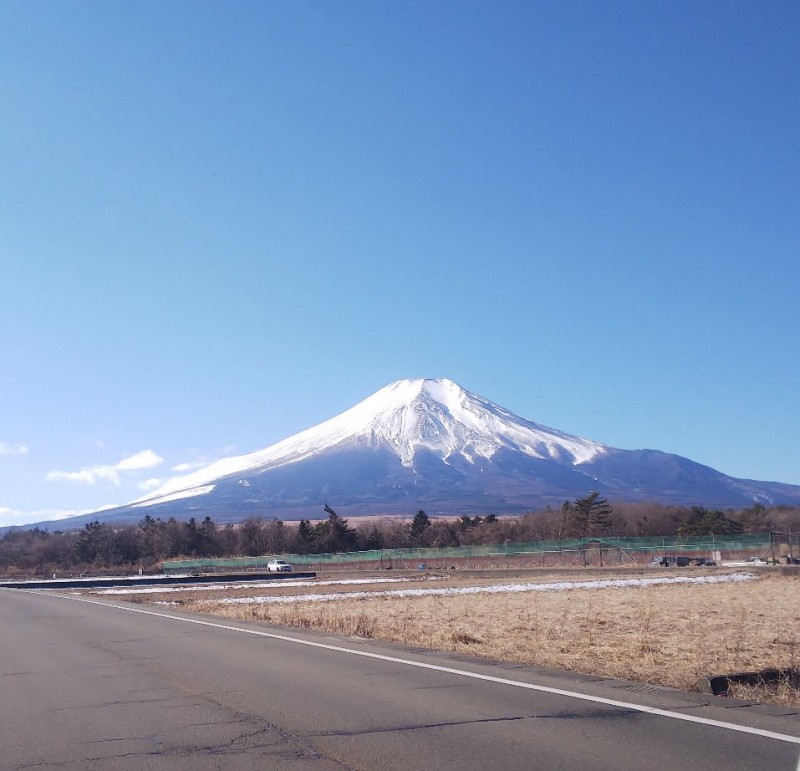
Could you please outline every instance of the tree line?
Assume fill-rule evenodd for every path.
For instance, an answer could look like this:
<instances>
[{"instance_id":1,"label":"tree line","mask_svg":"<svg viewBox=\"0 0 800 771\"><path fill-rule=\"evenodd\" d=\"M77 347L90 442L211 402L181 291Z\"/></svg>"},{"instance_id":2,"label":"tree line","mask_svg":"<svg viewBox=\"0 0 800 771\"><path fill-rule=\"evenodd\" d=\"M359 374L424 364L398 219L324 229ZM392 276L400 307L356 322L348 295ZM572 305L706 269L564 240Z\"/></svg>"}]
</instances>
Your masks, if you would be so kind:
<instances>
[{"instance_id":1,"label":"tree line","mask_svg":"<svg viewBox=\"0 0 800 771\"><path fill-rule=\"evenodd\" d=\"M153 570L166 559L325 553L416 547L438 548L605 536L610 537L700 535L800 530L800 508L786 506L766 507L758 503L737 511L666 505L655 503L610 503L594 491L583 498L517 516L466 515L456 518L432 518L422 509L412 517L357 521L355 526L326 504L326 518L314 523L308 520L287 524L281 520L250 517L239 524L219 527L211 517L181 521L145 516L138 524L122 527L95 521L76 531L34 529L9 529L0 539L0 570L6 575L46 575L52 573Z\"/></svg>"}]
</instances>

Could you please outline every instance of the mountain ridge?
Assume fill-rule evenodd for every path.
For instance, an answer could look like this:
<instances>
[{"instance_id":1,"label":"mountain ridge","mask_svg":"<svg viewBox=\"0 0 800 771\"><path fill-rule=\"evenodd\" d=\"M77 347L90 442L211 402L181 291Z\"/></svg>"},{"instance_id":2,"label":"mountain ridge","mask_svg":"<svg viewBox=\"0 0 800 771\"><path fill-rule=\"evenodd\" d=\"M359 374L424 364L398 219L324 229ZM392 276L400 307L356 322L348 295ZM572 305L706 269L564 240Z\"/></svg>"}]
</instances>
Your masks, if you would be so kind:
<instances>
[{"instance_id":1,"label":"mountain ridge","mask_svg":"<svg viewBox=\"0 0 800 771\"><path fill-rule=\"evenodd\" d=\"M251 515L276 516L286 519L317 518L327 500L342 514L400 514L424 508L433 514L520 513L581 496L593 489L615 500L650 500L687 505L740 506L761 503L800 503L800 486L733 478L684 457L655 450L624 450L560 431L521 417L447 379L402 379L386 386L337 416L255 452L223 459L187 475L168 480L162 487L124 506L75 519L134 520L146 515L183 518L209 515L220 521L238 521Z\"/></svg>"},{"instance_id":2,"label":"mountain ridge","mask_svg":"<svg viewBox=\"0 0 800 771\"><path fill-rule=\"evenodd\" d=\"M550 457L566 454L585 461L603 450L603 445L549 428L514 415L490 401L472 394L446 378L396 381L339 415L261 450L221 460L204 468L173 480L128 505L142 506L164 497L203 489L215 479L261 468L275 468L304 459L347 442L365 438L374 446L387 446L395 450L404 466L412 468L414 455L422 446L436 451L444 458L457 451L472 462L473 456L490 457L502 444L511 445L537 457L537 447L545 447Z\"/></svg>"}]
</instances>

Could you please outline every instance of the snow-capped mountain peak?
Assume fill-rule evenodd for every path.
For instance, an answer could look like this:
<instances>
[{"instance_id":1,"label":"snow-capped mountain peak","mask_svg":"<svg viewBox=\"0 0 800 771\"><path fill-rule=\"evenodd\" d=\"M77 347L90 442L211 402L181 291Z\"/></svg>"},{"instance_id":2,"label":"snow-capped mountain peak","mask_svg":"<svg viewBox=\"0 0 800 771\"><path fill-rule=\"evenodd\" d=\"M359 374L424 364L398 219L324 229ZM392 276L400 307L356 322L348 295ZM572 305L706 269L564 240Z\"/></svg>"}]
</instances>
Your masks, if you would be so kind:
<instances>
[{"instance_id":1,"label":"snow-capped mountain peak","mask_svg":"<svg viewBox=\"0 0 800 771\"><path fill-rule=\"evenodd\" d=\"M434 379L401 380L386 387L340 417L344 417L363 409L372 439L377 443L388 446L398 454L405 466L412 466L415 454L423 447L444 459L459 454L472 462L478 457L491 458L501 446L518 450L535 457L547 457L581 464L603 450L601 444L562 433L520 418L491 402L465 390L451 380L440 378Z\"/></svg>"},{"instance_id":2,"label":"snow-capped mountain peak","mask_svg":"<svg viewBox=\"0 0 800 771\"><path fill-rule=\"evenodd\" d=\"M595 491L614 500L728 507L751 505L753 501L800 505L800 486L733 478L684 457L655 450L627 450L608 446L547 427L518 416L446 379L404 379L390 384L339 415L259 451L222 460L187 475L174 478L155 491L127 505L71 520L136 521L146 506L154 517L188 518L211 516L217 521L240 522L247 517L273 516L293 520L323 516L327 502L345 516L408 514L421 508L438 515L530 512L545 505L557 506Z\"/></svg>"},{"instance_id":3,"label":"snow-capped mountain peak","mask_svg":"<svg viewBox=\"0 0 800 771\"><path fill-rule=\"evenodd\" d=\"M170 480L161 488L134 502L135 505L149 505L210 492L220 478L242 473L273 469L306 459L341 446L361 445L368 448L388 450L398 456L404 468L413 468L415 456L423 448L446 462L459 455L472 464L479 458L490 459L502 448L520 452L534 458L550 459L569 466L585 463L606 450L602 444L554 430L514 415L490 401L469 392L449 379L401 379L383 388L358 404L335 417L264 449L245 455L223 459L191 474Z\"/></svg>"}]
</instances>

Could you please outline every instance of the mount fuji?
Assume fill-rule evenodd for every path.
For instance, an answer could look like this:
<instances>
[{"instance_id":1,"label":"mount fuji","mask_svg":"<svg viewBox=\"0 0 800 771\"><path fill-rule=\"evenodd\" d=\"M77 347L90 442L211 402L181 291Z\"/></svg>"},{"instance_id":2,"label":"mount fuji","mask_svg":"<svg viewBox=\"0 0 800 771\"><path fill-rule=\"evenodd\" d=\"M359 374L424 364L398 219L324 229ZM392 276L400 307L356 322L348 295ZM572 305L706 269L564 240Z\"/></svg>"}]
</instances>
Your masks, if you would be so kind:
<instances>
[{"instance_id":1,"label":"mount fuji","mask_svg":"<svg viewBox=\"0 0 800 771\"><path fill-rule=\"evenodd\" d=\"M122 507L79 518L128 521L150 516L185 518L210 516L217 521L237 521L252 515L274 516L286 519L319 518L326 501L344 515L411 513L421 508L438 514L518 513L581 496L594 489L613 500L640 500L736 507L759 502L800 504L800 486L736 479L685 458L653 450L621 450L553 429L520 417L444 378L402 380L387 386L340 415L264 449L245 455L226 458L188 475L172 479L157 490Z\"/></svg>"}]
</instances>

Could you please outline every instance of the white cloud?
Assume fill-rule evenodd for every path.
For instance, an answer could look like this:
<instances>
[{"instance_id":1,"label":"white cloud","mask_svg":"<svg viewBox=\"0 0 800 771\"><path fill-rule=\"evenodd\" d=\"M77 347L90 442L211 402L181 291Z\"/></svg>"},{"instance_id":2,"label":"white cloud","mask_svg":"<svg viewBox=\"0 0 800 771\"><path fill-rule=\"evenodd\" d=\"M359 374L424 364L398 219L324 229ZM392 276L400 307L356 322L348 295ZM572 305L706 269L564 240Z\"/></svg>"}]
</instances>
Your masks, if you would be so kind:
<instances>
[{"instance_id":1,"label":"white cloud","mask_svg":"<svg viewBox=\"0 0 800 771\"><path fill-rule=\"evenodd\" d=\"M123 460L114 467L117 471L127 471L149 469L159 465L163 462L163 459L150 449L148 449L137 453Z\"/></svg>"},{"instance_id":2,"label":"white cloud","mask_svg":"<svg viewBox=\"0 0 800 771\"><path fill-rule=\"evenodd\" d=\"M191 462L184 462L172 467L172 471L181 473L204 467L210 465L210 462L205 460L198 460Z\"/></svg>"},{"instance_id":3,"label":"white cloud","mask_svg":"<svg viewBox=\"0 0 800 771\"><path fill-rule=\"evenodd\" d=\"M162 463L163 459L151 450L147 449L126 458L114 465L100 465L83 468L78 471L52 471L47 474L46 481L63 481L81 484L93 485L102 480L108 481L116 486L120 484L120 472L127 472L138 471L152 468Z\"/></svg>"},{"instance_id":4,"label":"white cloud","mask_svg":"<svg viewBox=\"0 0 800 771\"><path fill-rule=\"evenodd\" d=\"M145 491L156 489L162 485L162 480L157 478L153 478L142 481L138 484L138 488Z\"/></svg>"},{"instance_id":5,"label":"white cloud","mask_svg":"<svg viewBox=\"0 0 800 771\"><path fill-rule=\"evenodd\" d=\"M29 451L27 445L19 443L11 444L0 442L0 455L4 456L7 455L27 455Z\"/></svg>"},{"instance_id":6,"label":"white cloud","mask_svg":"<svg viewBox=\"0 0 800 771\"><path fill-rule=\"evenodd\" d=\"M190 448L188 452L190 459L173 466L171 470L180 474L184 474L192 471L210 466L217 462L222 458L230 457L236 450L235 445L228 445L209 456L194 448Z\"/></svg>"},{"instance_id":7,"label":"white cloud","mask_svg":"<svg viewBox=\"0 0 800 771\"><path fill-rule=\"evenodd\" d=\"M103 479L112 482L115 486L120 483L119 476L113 466L96 466L82 469L76 472L60 471L52 471L47 474L46 481L63 481L91 485Z\"/></svg>"}]
</instances>

